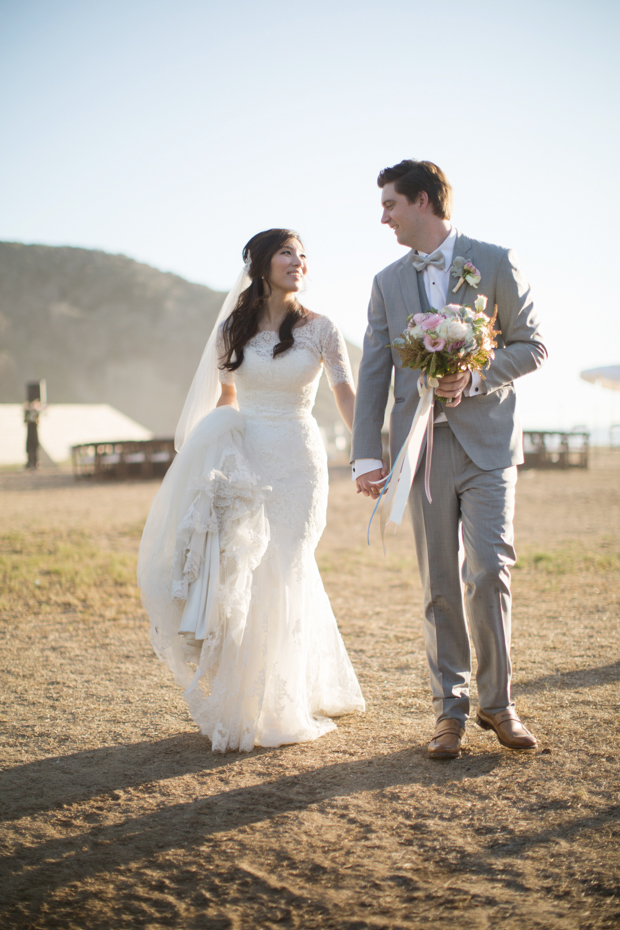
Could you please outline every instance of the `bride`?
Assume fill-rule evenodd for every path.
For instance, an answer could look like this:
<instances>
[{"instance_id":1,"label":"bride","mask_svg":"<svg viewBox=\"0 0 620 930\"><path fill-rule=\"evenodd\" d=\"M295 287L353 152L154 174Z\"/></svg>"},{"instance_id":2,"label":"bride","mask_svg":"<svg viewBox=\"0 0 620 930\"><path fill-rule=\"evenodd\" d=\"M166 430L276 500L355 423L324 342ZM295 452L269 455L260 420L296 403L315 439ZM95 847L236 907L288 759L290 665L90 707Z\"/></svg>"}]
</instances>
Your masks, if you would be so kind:
<instances>
[{"instance_id":1,"label":"bride","mask_svg":"<svg viewBox=\"0 0 620 930\"><path fill-rule=\"evenodd\" d=\"M182 687L191 714L216 751L241 750L313 740L336 727L332 717L366 708L313 556L325 524L328 487L326 456L317 423L311 413L323 365L345 425L352 426L354 389L345 343L338 329L327 317L308 311L296 300L307 273L306 255L298 235L290 230L272 229L255 235L243 249L244 270L223 305L188 395L175 438L178 453L152 505L140 546L138 581L151 623L151 644Z\"/></svg>"}]
</instances>

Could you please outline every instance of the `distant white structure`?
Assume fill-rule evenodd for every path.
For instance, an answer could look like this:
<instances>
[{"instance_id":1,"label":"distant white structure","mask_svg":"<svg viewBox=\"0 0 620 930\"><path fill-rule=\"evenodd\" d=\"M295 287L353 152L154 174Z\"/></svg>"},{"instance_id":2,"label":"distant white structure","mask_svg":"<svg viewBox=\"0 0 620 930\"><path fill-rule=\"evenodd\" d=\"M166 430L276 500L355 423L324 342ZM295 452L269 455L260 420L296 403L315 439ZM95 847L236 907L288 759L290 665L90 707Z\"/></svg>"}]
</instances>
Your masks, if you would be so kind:
<instances>
[{"instance_id":1,"label":"distant white structure","mask_svg":"<svg viewBox=\"0 0 620 930\"><path fill-rule=\"evenodd\" d=\"M108 404L49 404L42 414L39 423L39 441L43 450L55 464L70 460L72 446L92 442L106 442L130 440L148 440L153 438L153 433ZM0 404L0 465L18 465L26 463L26 428L23 404Z\"/></svg>"},{"instance_id":2,"label":"distant white structure","mask_svg":"<svg viewBox=\"0 0 620 930\"><path fill-rule=\"evenodd\" d=\"M581 373L581 378L593 384L599 384L604 387L614 390L620 390L620 365L603 367L585 371Z\"/></svg>"}]
</instances>

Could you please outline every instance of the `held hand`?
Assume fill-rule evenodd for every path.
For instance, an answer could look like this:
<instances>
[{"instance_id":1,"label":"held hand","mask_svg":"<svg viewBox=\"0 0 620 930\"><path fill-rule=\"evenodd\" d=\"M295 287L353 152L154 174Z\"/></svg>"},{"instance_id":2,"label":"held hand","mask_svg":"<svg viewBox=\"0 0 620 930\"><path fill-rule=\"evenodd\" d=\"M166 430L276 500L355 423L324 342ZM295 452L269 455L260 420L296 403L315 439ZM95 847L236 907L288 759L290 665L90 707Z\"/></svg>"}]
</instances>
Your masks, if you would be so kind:
<instances>
[{"instance_id":1,"label":"held hand","mask_svg":"<svg viewBox=\"0 0 620 930\"><path fill-rule=\"evenodd\" d=\"M384 465L382 468L366 473L358 478L356 480L357 494L361 493L365 496L374 499L378 498L383 487L384 480L390 472ZM378 485L372 482L380 482Z\"/></svg>"},{"instance_id":2,"label":"held hand","mask_svg":"<svg viewBox=\"0 0 620 930\"><path fill-rule=\"evenodd\" d=\"M459 405L461 401L463 392L467 389L471 382L471 370L466 371L444 377L439 379L439 384L436 390L436 394L441 397L446 397L450 401L445 405L452 408Z\"/></svg>"}]
</instances>

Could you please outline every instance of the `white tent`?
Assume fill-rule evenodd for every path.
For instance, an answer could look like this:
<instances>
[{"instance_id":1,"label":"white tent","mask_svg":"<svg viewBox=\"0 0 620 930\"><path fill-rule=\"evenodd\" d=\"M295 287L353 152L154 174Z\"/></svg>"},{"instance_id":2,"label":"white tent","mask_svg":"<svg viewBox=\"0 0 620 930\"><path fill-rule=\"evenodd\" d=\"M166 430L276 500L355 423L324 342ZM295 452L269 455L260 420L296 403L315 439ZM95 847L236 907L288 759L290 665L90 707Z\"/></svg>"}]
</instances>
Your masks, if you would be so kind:
<instances>
[{"instance_id":1,"label":"white tent","mask_svg":"<svg viewBox=\"0 0 620 930\"><path fill-rule=\"evenodd\" d=\"M620 390L620 365L616 365L588 370L581 373L581 378L591 383L598 384L613 390Z\"/></svg>"},{"instance_id":2,"label":"white tent","mask_svg":"<svg viewBox=\"0 0 620 930\"><path fill-rule=\"evenodd\" d=\"M129 440L147 440L153 438L153 433L108 404L50 404L42 413L39 423L39 440L42 447L52 461L58 463L69 460L72 446L92 442L107 442ZM0 465L25 464L27 460L26 451L26 429L23 406L19 404L0 404Z\"/></svg>"}]
</instances>

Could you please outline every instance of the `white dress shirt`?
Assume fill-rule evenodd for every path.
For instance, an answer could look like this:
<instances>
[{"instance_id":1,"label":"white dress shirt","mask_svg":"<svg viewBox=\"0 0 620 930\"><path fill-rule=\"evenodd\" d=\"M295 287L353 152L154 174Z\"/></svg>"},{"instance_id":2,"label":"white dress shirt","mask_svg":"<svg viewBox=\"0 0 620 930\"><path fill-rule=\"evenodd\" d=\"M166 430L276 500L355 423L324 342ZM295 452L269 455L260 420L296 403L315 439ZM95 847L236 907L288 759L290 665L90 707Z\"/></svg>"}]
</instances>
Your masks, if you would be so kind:
<instances>
[{"instance_id":1,"label":"white dress shirt","mask_svg":"<svg viewBox=\"0 0 620 930\"><path fill-rule=\"evenodd\" d=\"M452 226L448 235L437 250L443 252L445 269L441 270L429 264L422 273L426 294L431 308L438 310L442 309L450 301L448 292L450 281L450 268L452 263L457 234L456 229ZM352 479L354 480L364 474L382 467L382 461L375 459L358 459L352 463ZM472 379L469 388L464 392L469 396L474 396L485 393L482 380L478 372L472 372ZM445 413L441 413L435 419L436 424L448 422ZM416 252L422 257L426 257L428 253Z\"/></svg>"}]
</instances>

